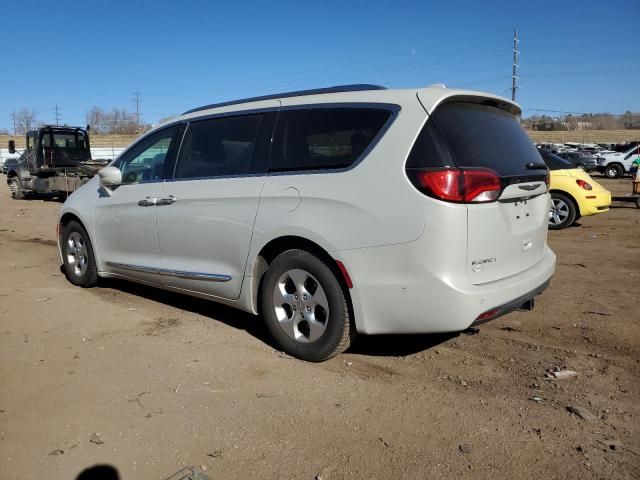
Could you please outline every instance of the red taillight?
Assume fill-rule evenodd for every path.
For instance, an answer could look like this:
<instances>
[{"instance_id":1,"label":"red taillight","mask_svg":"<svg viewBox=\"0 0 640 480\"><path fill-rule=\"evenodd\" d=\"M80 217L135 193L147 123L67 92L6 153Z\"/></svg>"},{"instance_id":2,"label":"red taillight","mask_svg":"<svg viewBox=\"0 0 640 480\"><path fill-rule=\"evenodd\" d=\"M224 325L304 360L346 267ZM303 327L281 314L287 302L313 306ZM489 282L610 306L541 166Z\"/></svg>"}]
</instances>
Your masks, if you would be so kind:
<instances>
[{"instance_id":1,"label":"red taillight","mask_svg":"<svg viewBox=\"0 0 640 480\"><path fill-rule=\"evenodd\" d=\"M461 181L461 170L440 170L438 171L426 171L417 173L417 180L425 192L445 201L463 201L463 197Z\"/></svg>"},{"instance_id":2,"label":"red taillight","mask_svg":"<svg viewBox=\"0 0 640 480\"><path fill-rule=\"evenodd\" d=\"M417 185L424 193L444 201L464 203L478 203L495 201L502 190L500 179L496 173L489 169L446 169L442 170L421 171L416 173Z\"/></svg>"},{"instance_id":3,"label":"red taillight","mask_svg":"<svg viewBox=\"0 0 640 480\"><path fill-rule=\"evenodd\" d=\"M577 185L584 189L589 191L592 190L592 186L587 182L583 180L579 179L576 180Z\"/></svg>"},{"instance_id":4,"label":"red taillight","mask_svg":"<svg viewBox=\"0 0 640 480\"><path fill-rule=\"evenodd\" d=\"M497 174L492 171L484 170L467 170L463 171L465 188L464 200L467 202L487 202L496 200L500 194L501 188L501 184L500 179Z\"/></svg>"}]
</instances>

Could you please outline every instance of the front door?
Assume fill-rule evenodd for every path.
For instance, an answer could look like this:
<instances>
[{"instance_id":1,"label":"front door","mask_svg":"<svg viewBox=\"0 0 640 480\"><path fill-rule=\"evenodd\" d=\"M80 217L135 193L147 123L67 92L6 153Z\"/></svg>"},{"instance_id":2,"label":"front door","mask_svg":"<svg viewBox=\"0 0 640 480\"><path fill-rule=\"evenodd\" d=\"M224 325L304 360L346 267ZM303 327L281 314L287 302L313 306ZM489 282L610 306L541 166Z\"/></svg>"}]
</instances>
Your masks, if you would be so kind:
<instances>
[{"instance_id":1,"label":"front door","mask_svg":"<svg viewBox=\"0 0 640 480\"><path fill-rule=\"evenodd\" d=\"M161 201L157 209L158 236L161 255L160 272L166 279L167 285L208 294L227 299L239 298L261 190L265 180L266 160L276 113L255 113L250 114L213 118L190 122L185 133L172 180L167 180L162 187Z\"/></svg>"},{"instance_id":2,"label":"front door","mask_svg":"<svg viewBox=\"0 0 640 480\"><path fill-rule=\"evenodd\" d=\"M144 138L122 155L114 165L122 171L122 184L108 192L100 188L95 208L95 235L97 247L103 267L107 272L116 273L143 280L161 283L162 277L158 274L159 260L159 249L156 226L157 199L161 196L162 183L171 165L183 126L174 126L162 130Z\"/></svg>"}]
</instances>

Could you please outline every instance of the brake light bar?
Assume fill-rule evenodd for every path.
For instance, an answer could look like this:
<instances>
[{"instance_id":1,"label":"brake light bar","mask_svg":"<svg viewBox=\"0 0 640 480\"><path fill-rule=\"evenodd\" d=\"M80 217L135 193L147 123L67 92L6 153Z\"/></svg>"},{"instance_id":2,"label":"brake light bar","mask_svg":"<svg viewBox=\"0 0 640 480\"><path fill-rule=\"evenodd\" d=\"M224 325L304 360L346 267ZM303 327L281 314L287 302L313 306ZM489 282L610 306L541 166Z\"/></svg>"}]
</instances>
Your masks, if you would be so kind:
<instances>
[{"instance_id":1,"label":"brake light bar","mask_svg":"<svg viewBox=\"0 0 640 480\"><path fill-rule=\"evenodd\" d=\"M471 169L449 169L425 170L414 172L413 183L421 192L444 201L459 203L484 203L496 201L502 190L501 180L497 173L491 169L481 168Z\"/></svg>"}]
</instances>

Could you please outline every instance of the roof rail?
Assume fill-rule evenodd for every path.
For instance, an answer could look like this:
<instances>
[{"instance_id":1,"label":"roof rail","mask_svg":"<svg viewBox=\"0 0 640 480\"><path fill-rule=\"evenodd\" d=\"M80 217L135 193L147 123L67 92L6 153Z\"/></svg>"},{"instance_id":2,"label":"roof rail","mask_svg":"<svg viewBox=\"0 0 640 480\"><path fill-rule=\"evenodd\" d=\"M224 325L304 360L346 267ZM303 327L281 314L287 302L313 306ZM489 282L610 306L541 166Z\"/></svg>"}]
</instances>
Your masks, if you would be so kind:
<instances>
[{"instance_id":1,"label":"roof rail","mask_svg":"<svg viewBox=\"0 0 640 480\"><path fill-rule=\"evenodd\" d=\"M310 95L345 92L380 90L387 89L384 86L368 84L354 84L352 85L345 85L322 88L296 91L270 95L254 97L207 105L186 111L183 115L209 109L233 105L253 102L267 100Z\"/></svg>"}]
</instances>

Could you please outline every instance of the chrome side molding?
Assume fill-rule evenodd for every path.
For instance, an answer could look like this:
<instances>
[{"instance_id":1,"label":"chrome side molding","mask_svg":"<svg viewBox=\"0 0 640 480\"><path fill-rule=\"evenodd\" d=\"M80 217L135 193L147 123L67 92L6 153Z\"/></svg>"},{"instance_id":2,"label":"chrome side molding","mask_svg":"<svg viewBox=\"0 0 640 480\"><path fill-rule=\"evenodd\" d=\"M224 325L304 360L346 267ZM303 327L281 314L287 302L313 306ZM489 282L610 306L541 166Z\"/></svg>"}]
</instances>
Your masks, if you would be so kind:
<instances>
[{"instance_id":1,"label":"chrome side molding","mask_svg":"<svg viewBox=\"0 0 640 480\"><path fill-rule=\"evenodd\" d=\"M144 273L148 273L174 277L183 279L196 280L201 280L217 282L227 282L233 278L228 275L197 272L182 271L163 269L152 267L119 263L115 262L106 262L107 266L120 269Z\"/></svg>"},{"instance_id":2,"label":"chrome side molding","mask_svg":"<svg viewBox=\"0 0 640 480\"><path fill-rule=\"evenodd\" d=\"M158 273L158 268L148 267L136 265L125 264L113 262L106 262L107 266L115 268L144 273Z\"/></svg>"},{"instance_id":3,"label":"chrome side molding","mask_svg":"<svg viewBox=\"0 0 640 480\"><path fill-rule=\"evenodd\" d=\"M198 272L179 271L173 270L163 269L159 269L158 271L160 275L163 275L175 277L183 279L202 280L217 282L226 282L231 281L232 277L228 275L218 274L213 274Z\"/></svg>"}]
</instances>

